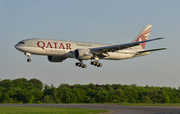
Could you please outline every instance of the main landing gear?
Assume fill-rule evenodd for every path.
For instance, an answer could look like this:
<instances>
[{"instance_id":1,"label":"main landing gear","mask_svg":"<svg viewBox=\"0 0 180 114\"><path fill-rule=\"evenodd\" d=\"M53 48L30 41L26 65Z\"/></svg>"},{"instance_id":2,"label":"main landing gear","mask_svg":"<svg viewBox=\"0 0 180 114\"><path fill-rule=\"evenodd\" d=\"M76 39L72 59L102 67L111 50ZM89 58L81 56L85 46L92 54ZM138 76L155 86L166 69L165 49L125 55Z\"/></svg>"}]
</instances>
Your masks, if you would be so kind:
<instances>
[{"instance_id":1,"label":"main landing gear","mask_svg":"<svg viewBox=\"0 0 180 114\"><path fill-rule=\"evenodd\" d=\"M98 62L99 59L100 58L95 55L94 57L95 61L91 61L90 64L98 67L102 67L102 64ZM83 68L86 68L88 66L85 64L83 64L82 60L79 60L80 62L75 63L75 65Z\"/></svg>"},{"instance_id":2,"label":"main landing gear","mask_svg":"<svg viewBox=\"0 0 180 114\"><path fill-rule=\"evenodd\" d=\"M31 61L30 57L31 53L25 53L23 54L27 55L27 58L28 56L27 62L31 62Z\"/></svg>"},{"instance_id":3,"label":"main landing gear","mask_svg":"<svg viewBox=\"0 0 180 114\"><path fill-rule=\"evenodd\" d=\"M79 62L75 63L75 66L78 66L82 68L86 68L87 66L85 63L84 65L82 61ZM98 67L102 67L102 64L97 61L91 61L91 63L90 64Z\"/></svg>"},{"instance_id":4,"label":"main landing gear","mask_svg":"<svg viewBox=\"0 0 180 114\"><path fill-rule=\"evenodd\" d=\"M94 57L95 61L91 61L91 65L93 65L98 67L102 67L102 64L98 62L99 58L96 54Z\"/></svg>"},{"instance_id":5,"label":"main landing gear","mask_svg":"<svg viewBox=\"0 0 180 114\"><path fill-rule=\"evenodd\" d=\"M102 64L97 61L91 61L91 65L97 66L98 67L102 67Z\"/></svg>"},{"instance_id":6,"label":"main landing gear","mask_svg":"<svg viewBox=\"0 0 180 114\"><path fill-rule=\"evenodd\" d=\"M75 65L83 68L86 68L87 66L85 63L84 65L82 61L80 62L75 63Z\"/></svg>"}]
</instances>

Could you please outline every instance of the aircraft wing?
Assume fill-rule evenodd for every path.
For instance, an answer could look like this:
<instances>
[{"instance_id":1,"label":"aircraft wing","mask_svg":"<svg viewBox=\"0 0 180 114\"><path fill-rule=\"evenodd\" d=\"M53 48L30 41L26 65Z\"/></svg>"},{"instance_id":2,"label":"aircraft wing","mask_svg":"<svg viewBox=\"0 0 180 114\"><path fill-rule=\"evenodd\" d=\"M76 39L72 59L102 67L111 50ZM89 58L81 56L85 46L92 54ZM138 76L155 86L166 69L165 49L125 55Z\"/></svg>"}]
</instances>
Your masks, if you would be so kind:
<instances>
[{"instance_id":1,"label":"aircraft wing","mask_svg":"<svg viewBox=\"0 0 180 114\"><path fill-rule=\"evenodd\" d=\"M141 43L152 41L162 39L164 39L164 37L160 38L157 38L144 41L136 42L135 42L124 44L115 45L103 47L93 48L92 47L91 52L96 53L103 53L110 52L114 52L118 50L122 50L127 48L136 46L140 44Z\"/></svg>"},{"instance_id":2,"label":"aircraft wing","mask_svg":"<svg viewBox=\"0 0 180 114\"><path fill-rule=\"evenodd\" d=\"M154 51L163 50L168 48L160 48L158 49L154 49L148 50L140 51L137 53L142 53Z\"/></svg>"}]
</instances>

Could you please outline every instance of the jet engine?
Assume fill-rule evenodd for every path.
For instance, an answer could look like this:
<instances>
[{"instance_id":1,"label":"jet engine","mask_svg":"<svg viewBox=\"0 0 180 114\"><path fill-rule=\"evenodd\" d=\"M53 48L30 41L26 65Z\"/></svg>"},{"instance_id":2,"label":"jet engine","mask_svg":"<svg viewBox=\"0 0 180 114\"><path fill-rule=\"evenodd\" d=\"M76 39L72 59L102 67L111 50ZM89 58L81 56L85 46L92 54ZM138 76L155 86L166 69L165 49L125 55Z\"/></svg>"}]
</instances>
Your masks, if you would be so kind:
<instances>
[{"instance_id":1,"label":"jet engine","mask_svg":"<svg viewBox=\"0 0 180 114\"><path fill-rule=\"evenodd\" d=\"M53 56L48 56L48 60L51 62L61 62L67 58L65 57Z\"/></svg>"},{"instance_id":2,"label":"jet engine","mask_svg":"<svg viewBox=\"0 0 180 114\"><path fill-rule=\"evenodd\" d=\"M93 56L93 55L90 50L91 49L76 49L74 55L75 58L79 60L88 60L92 58Z\"/></svg>"}]
</instances>

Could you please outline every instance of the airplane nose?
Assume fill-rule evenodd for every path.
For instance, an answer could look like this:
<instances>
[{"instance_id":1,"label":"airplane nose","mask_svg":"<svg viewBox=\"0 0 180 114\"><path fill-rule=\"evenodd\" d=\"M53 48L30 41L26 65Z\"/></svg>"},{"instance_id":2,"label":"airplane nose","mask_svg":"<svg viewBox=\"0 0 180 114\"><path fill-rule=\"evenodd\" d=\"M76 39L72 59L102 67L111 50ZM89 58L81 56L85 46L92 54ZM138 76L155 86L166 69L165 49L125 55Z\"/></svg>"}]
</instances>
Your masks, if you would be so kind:
<instances>
[{"instance_id":1,"label":"airplane nose","mask_svg":"<svg viewBox=\"0 0 180 114\"><path fill-rule=\"evenodd\" d=\"M16 44L15 47L17 50L20 50L20 45L18 44Z\"/></svg>"},{"instance_id":2,"label":"airplane nose","mask_svg":"<svg viewBox=\"0 0 180 114\"><path fill-rule=\"evenodd\" d=\"M17 45L16 43L15 48L18 49L18 44Z\"/></svg>"}]
</instances>

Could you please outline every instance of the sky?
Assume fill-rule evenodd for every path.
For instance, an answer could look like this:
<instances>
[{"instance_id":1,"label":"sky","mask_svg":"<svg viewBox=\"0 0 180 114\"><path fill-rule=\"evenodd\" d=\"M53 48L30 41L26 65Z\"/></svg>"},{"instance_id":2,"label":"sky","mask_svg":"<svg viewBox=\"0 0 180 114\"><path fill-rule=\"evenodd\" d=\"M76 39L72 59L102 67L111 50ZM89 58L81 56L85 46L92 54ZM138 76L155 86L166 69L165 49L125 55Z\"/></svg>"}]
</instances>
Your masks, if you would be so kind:
<instances>
[{"instance_id":1,"label":"sky","mask_svg":"<svg viewBox=\"0 0 180 114\"><path fill-rule=\"evenodd\" d=\"M137 86L147 86L145 85L153 86L178 88L180 85L180 49L179 45L180 39L180 0L99 0L0 0L0 76L1 80L6 79L12 79L23 78L30 79L35 78L40 80L45 84L51 85L51 83L56 87L63 83L71 85L76 84L87 84L91 83L96 84L124 84L128 85L133 84L137 84ZM47 60L47 56L31 55L32 62L28 63L27 58L23 53L15 49L14 47L19 41L30 38L42 38L63 40L80 41L113 44L117 44L130 43L147 24L151 24L152 27L149 39L160 37L165 37L165 39L146 43L146 49L167 48L169 50L158 51L154 52L150 55L124 60L115 61L111 60L100 60L104 67L98 68L90 65L90 60L83 61L87 66L86 70L75 66L77 59L70 58L60 63L52 63Z\"/></svg>"}]
</instances>

